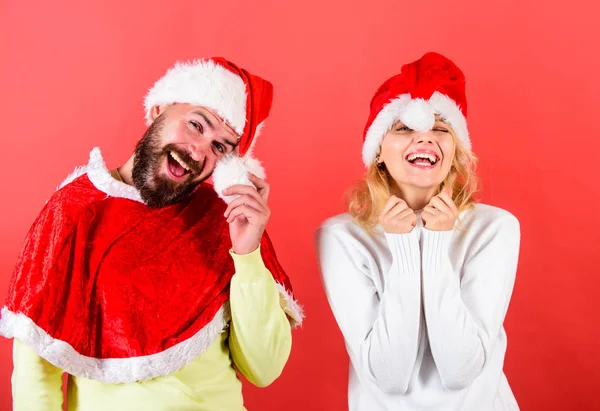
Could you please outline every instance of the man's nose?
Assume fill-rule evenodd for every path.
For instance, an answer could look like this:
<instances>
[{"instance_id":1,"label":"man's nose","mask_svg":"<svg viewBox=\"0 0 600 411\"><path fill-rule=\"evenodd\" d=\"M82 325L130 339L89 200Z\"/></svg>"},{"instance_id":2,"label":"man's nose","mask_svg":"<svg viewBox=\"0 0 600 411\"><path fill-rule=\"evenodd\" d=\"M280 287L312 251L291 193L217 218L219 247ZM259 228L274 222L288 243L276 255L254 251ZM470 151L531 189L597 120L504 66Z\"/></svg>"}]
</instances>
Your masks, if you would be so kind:
<instances>
[{"instance_id":1,"label":"man's nose","mask_svg":"<svg viewBox=\"0 0 600 411\"><path fill-rule=\"evenodd\" d=\"M194 161L200 162L206 157L210 154L210 147L211 143L208 138L203 137L192 140L188 146L188 148L191 156Z\"/></svg>"}]
</instances>

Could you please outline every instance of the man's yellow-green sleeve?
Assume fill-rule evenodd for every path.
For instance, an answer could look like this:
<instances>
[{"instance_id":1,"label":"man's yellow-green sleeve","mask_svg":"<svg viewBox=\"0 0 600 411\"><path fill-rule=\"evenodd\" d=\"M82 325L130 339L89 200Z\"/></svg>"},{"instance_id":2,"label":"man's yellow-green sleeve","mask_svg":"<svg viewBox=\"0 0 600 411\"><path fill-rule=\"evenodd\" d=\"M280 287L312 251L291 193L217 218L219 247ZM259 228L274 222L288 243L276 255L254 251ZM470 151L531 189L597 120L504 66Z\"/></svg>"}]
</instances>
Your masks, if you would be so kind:
<instances>
[{"instance_id":1,"label":"man's yellow-green sleeve","mask_svg":"<svg viewBox=\"0 0 600 411\"><path fill-rule=\"evenodd\" d=\"M42 411L58 411L62 410L63 399L62 382L63 371L41 358L29 345L14 338L13 349L13 359L14 367L12 377L13 411L34 411L38 410Z\"/></svg>"},{"instance_id":2,"label":"man's yellow-green sleeve","mask_svg":"<svg viewBox=\"0 0 600 411\"><path fill-rule=\"evenodd\" d=\"M280 375L290 354L292 342L290 323L281 305L279 293L275 282L271 274L264 264L259 249L247 255L237 255L231 252L235 266L235 274L231 280L230 294L231 322L230 349L233 360L238 370L252 383L257 386L262 387L269 385Z\"/></svg>"}]
</instances>

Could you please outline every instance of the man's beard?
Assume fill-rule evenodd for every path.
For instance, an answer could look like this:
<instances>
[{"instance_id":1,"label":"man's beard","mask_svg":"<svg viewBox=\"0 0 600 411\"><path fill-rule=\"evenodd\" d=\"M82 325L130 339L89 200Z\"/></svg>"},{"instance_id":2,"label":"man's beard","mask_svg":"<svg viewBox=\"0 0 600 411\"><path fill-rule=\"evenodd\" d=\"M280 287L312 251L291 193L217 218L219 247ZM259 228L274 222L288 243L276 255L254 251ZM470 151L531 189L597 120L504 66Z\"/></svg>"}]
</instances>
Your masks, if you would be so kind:
<instances>
[{"instance_id":1,"label":"man's beard","mask_svg":"<svg viewBox=\"0 0 600 411\"><path fill-rule=\"evenodd\" d=\"M173 144L169 144L161 148L160 146L162 126L162 115L152 123L136 146L132 174L133 184L139 191L142 198L150 208L161 208L178 202L191 194L202 181L191 181L202 172L203 165L192 159L186 151ZM171 151L175 152L192 169L187 178L181 182L176 182L160 174L160 168Z\"/></svg>"}]
</instances>

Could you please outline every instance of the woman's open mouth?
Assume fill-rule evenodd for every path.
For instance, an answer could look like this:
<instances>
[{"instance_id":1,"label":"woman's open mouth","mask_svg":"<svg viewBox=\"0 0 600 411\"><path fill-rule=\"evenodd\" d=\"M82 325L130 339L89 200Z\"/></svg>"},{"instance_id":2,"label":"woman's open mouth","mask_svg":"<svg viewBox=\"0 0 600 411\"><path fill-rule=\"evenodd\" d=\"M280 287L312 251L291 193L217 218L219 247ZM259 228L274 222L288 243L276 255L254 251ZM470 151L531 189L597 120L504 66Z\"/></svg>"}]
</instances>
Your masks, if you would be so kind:
<instances>
[{"instance_id":1,"label":"woman's open mouth","mask_svg":"<svg viewBox=\"0 0 600 411\"><path fill-rule=\"evenodd\" d=\"M422 151L418 151L409 153L406 158L409 164L417 168L430 169L434 168L440 160L440 158L435 152L427 150Z\"/></svg>"}]
</instances>

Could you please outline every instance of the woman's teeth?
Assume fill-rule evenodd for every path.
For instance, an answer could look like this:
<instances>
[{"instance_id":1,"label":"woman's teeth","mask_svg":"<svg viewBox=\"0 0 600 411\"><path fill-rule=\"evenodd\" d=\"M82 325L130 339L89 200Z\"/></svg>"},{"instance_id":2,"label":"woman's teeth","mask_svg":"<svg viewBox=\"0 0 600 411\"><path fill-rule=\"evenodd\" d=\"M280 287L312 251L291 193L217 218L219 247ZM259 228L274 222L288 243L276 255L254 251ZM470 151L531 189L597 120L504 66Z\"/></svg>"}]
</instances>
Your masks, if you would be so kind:
<instances>
[{"instance_id":1,"label":"woman's teeth","mask_svg":"<svg viewBox=\"0 0 600 411\"><path fill-rule=\"evenodd\" d=\"M425 153L413 153L407 157L407 160L412 163L416 162L420 159L429 161L430 165L434 165L437 163L438 159L436 155Z\"/></svg>"}]
</instances>

